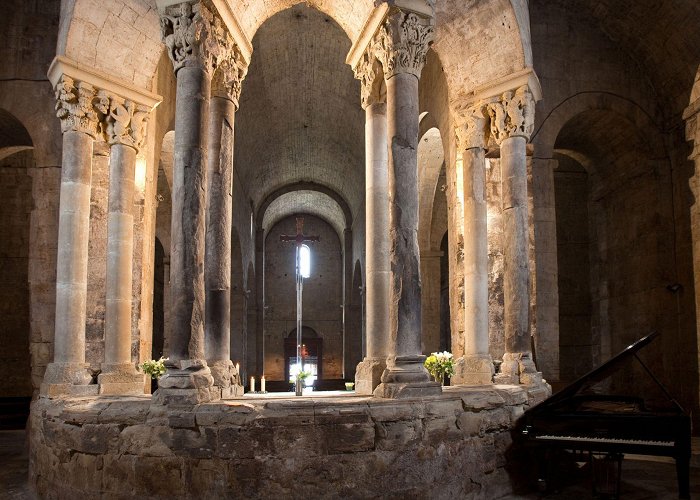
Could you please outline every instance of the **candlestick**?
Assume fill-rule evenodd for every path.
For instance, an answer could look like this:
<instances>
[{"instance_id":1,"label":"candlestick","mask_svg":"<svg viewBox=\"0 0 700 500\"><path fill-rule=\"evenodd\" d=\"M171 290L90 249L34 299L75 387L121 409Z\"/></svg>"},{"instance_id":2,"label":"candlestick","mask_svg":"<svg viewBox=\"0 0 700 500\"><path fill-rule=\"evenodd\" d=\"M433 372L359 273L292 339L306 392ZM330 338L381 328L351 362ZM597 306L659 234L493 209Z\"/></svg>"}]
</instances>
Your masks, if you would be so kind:
<instances>
[{"instance_id":1,"label":"candlestick","mask_svg":"<svg viewBox=\"0 0 700 500\"><path fill-rule=\"evenodd\" d=\"M264 374L261 378L261 392L265 393L266 391L266 382Z\"/></svg>"},{"instance_id":2,"label":"candlestick","mask_svg":"<svg viewBox=\"0 0 700 500\"><path fill-rule=\"evenodd\" d=\"M255 392L255 377L253 376L251 376L250 381L250 391L251 393Z\"/></svg>"}]
</instances>

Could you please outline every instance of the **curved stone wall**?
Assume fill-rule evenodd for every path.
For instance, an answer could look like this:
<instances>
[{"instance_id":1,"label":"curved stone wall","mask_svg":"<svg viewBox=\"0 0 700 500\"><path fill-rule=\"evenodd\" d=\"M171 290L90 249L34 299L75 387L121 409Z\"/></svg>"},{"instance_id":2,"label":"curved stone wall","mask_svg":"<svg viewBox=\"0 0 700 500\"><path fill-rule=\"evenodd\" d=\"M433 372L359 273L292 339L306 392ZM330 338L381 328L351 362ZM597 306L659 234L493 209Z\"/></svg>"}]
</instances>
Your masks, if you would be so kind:
<instances>
[{"instance_id":1,"label":"curved stone wall","mask_svg":"<svg viewBox=\"0 0 700 500\"><path fill-rule=\"evenodd\" d=\"M30 480L41 498L131 498L141 495L151 498L370 498L383 497L410 498L496 498L511 491L511 482L505 470L505 454L511 443L510 431L528 399L524 390L511 385L473 388L447 388L443 396L422 400L380 400L358 396L272 399L247 398L180 409L153 405L149 397L52 400L43 397L33 403L31 418Z\"/></svg>"}]
</instances>

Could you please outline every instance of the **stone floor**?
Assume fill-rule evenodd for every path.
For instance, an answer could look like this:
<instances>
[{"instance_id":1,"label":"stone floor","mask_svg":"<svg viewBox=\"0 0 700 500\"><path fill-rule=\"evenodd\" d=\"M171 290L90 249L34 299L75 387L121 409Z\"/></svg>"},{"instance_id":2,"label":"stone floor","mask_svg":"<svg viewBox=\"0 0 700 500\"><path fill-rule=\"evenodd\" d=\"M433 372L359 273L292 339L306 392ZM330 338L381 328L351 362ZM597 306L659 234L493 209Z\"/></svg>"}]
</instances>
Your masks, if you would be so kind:
<instances>
[{"instance_id":1,"label":"stone floor","mask_svg":"<svg viewBox=\"0 0 700 500\"><path fill-rule=\"evenodd\" d=\"M675 467L672 463L635 459L625 459L622 466L621 499L628 500L660 500L677 498ZM14 431L0 431L0 498L8 500L33 500L37 498L30 492L27 481L27 471L28 463L25 432L20 430ZM547 495L548 500L572 500L592 498L590 479L586 474L582 474L582 479L576 484L571 485L558 492ZM692 467L691 472L691 498L700 498L700 467ZM504 498L508 500L522 499L527 500L541 498L537 493L523 496L511 495Z\"/></svg>"}]
</instances>

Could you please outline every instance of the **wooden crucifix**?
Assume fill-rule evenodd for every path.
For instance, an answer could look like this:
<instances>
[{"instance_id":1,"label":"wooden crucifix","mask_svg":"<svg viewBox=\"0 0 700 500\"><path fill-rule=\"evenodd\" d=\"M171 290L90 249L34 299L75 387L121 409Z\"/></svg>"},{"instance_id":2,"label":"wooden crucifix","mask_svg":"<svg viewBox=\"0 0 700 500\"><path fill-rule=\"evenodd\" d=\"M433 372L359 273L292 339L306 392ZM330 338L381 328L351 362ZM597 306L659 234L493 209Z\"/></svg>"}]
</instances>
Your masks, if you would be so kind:
<instances>
[{"instance_id":1,"label":"wooden crucifix","mask_svg":"<svg viewBox=\"0 0 700 500\"><path fill-rule=\"evenodd\" d=\"M296 217L296 235L280 235L280 241L287 242L294 241L296 248L296 267L295 271L296 285L297 310L296 327L296 358L299 368L296 379L295 388L295 392L297 396L302 396L302 387L298 375L303 369L302 330L302 299L304 274L301 268L301 253L305 242L320 241L320 236L303 235L304 217Z\"/></svg>"}]
</instances>

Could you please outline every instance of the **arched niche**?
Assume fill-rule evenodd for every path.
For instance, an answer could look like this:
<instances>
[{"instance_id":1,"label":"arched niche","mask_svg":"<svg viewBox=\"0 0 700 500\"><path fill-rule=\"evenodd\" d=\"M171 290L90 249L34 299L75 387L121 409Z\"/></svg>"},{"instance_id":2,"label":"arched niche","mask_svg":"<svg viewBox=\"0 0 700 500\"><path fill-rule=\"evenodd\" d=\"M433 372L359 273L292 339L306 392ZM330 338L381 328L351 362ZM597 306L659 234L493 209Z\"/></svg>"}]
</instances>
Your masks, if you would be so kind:
<instances>
[{"instance_id":1,"label":"arched niche","mask_svg":"<svg viewBox=\"0 0 700 500\"><path fill-rule=\"evenodd\" d=\"M0 205L0 289L0 311L3 319L0 325L0 370L0 399L10 398L18 403L26 402L28 413L28 402L33 393L31 367L48 363L48 352L43 353L37 348L30 349L31 315L30 267L31 247L31 215L33 208L33 182L31 172L35 165L32 142L26 129L19 120L6 110L0 109L0 195L3 201ZM20 419L25 419L22 408L18 413ZM41 339L31 339L38 346ZM23 422L14 422L19 426L23 427ZM36 354L30 360L30 352Z\"/></svg>"}]
</instances>

